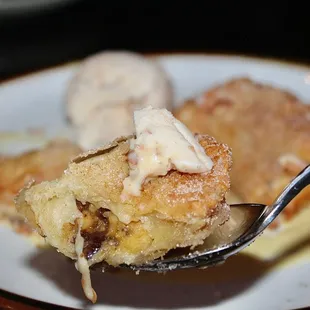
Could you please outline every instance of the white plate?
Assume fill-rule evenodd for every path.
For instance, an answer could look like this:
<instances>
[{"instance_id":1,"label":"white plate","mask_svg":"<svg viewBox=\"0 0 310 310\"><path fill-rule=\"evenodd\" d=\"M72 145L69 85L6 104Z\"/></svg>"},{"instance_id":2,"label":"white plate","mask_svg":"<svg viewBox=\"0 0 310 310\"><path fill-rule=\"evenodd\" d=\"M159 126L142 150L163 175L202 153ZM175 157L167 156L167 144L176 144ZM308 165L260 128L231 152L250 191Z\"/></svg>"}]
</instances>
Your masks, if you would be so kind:
<instances>
[{"instance_id":1,"label":"white plate","mask_svg":"<svg viewBox=\"0 0 310 310\"><path fill-rule=\"evenodd\" d=\"M77 0L0 0L0 12L1 14L5 14L28 13L36 11L44 10L55 7L64 5L71 2L75 1Z\"/></svg>"},{"instance_id":2,"label":"white plate","mask_svg":"<svg viewBox=\"0 0 310 310\"><path fill-rule=\"evenodd\" d=\"M130 309L134 308L149 309L159 308L216 309L290 309L310 305L310 257L309 253L302 258L278 268L243 255L239 255L230 259L222 266L207 270L191 270L171 273L164 275L143 274L139 276L128 273L119 272L112 274L95 274L93 278L94 286L99 296L99 301L95 306L91 306L86 302L80 286L80 276L72 264L55 251L38 251L21 237L4 227L0 227L0 288L21 295L51 303L79 308L104 309ZM301 99L310 102L310 69L301 66L241 57L194 55L172 55L158 57L170 76L175 86L177 101L195 94L215 84L236 76L248 76L254 79L286 88L296 93ZM0 86L0 131L24 131L30 128L44 128L49 136L59 135L65 133L66 125L64 110L64 93L67 83L76 68L75 64L48 70L5 83ZM14 153L30 146L29 145L0 142L2 152ZM34 140L30 143L34 146L42 144L43 139Z\"/></svg>"}]
</instances>

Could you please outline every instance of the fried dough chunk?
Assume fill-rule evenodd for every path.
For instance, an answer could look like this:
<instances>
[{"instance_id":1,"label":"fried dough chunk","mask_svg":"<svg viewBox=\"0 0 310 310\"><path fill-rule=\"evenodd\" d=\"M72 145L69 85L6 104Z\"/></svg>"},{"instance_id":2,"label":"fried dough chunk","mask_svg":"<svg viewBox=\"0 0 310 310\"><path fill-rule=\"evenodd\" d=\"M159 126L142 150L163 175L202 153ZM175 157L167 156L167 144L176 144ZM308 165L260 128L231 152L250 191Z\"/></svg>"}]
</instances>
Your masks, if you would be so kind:
<instances>
[{"instance_id":1,"label":"fried dough chunk","mask_svg":"<svg viewBox=\"0 0 310 310\"><path fill-rule=\"evenodd\" d=\"M122 198L123 182L129 174L128 154L130 150L130 137L118 139L101 149L83 154L71 162L60 179L31 186L21 191L16 200L16 207L46 239L48 243L55 247L66 256L77 261L78 269L82 274L82 284L87 297L95 303L96 296L90 285L90 277L82 270L87 262L87 267L104 261L113 266L124 264L139 264L161 257L170 250L178 247L197 246L218 226L229 218L229 208L225 201L225 196L230 187L231 152L227 145L217 143L212 137L204 135L195 137L213 162L212 170L205 173L189 174L171 170L165 176L155 177L144 183L140 196L128 196L124 202Z\"/></svg>"},{"instance_id":2,"label":"fried dough chunk","mask_svg":"<svg viewBox=\"0 0 310 310\"><path fill-rule=\"evenodd\" d=\"M82 154L72 161L59 179L35 185L30 184L20 192L16 199L16 207L48 242L60 252L76 261L76 268L82 275L81 281L86 297L95 303L97 299L96 292L92 289L89 267L97 263L105 262L113 266L124 264L142 264L165 255L169 250L181 247L194 247L202 243L215 229L229 218L230 210L224 199L230 187L231 152L227 145L217 143L214 138L204 135L194 135L166 109L155 109L150 106L134 112L134 121L137 135L117 139L102 148Z\"/></svg>"},{"instance_id":3,"label":"fried dough chunk","mask_svg":"<svg viewBox=\"0 0 310 310\"><path fill-rule=\"evenodd\" d=\"M0 221L8 223L14 230L27 236L39 245L44 241L24 220L22 216L15 211L14 198L21 188L23 188L29 181L34 180L38 182L55 179L61 175L71 159L77 156L82 150L74 144L66 140L58 140L49 143L44 149L30 151L16 156L3 156L0 160Z\"/></svg>"},{"instance_id":4,"label":"fried dough chunk","mask_svg":"<svg viewBox=\"0 0 310 310\"><path fill-rule=\"evenodd\" d=\"M255 82L246 78L230 80L205 92L199 97L187 101L173 114L191 130L200 133L210 134L220 141L229 144L233 151L234 166L232 170L232 189L243 201L270 204L289 182L295 176L310 162L310 106L304 104L293 95L287 91ZM287 221L299 212L310 201L310 189L305 189L284 211L282 221Z\"/></svg>"},{"instance_id":5,"label":"fried dough chunk","mask_svg":"<svg viewBox=\"0 0 310 310\"><path fill-rule=\"evenodd\" d=\"M73 161L60 179L50 182L46 182L24 189L17 198L17 208L23 214L46 236L48 242L55 246L68 257L75 258L74 242L77 231L75 221L82 212L85 216L83 230L102 231L104 235L100 249L85 250L88 258L97 261L105 260L110 264L116 266L122 263L132 264L141 263L158 257L166 253L170 249L180 246L198 245L209 234L214 222L218 224L226 220L229 214L228 208L225 203L225 195L230 186L229 173L231 166L231 156L230 149L225 145L219 144L212 138L208 136L201 136L198 140L214 163L214 167L209 173L201 174L188 174L175 171L170 171L166 176L154 178L144 185L143 190L140 196L130 196L124 203L121 198L123 186L123 180L129 175L129 168L127 156L129 149L129 139L120 139L115 141L109 146L99 150L81 155Z\"/></svg>"}]
</instances>

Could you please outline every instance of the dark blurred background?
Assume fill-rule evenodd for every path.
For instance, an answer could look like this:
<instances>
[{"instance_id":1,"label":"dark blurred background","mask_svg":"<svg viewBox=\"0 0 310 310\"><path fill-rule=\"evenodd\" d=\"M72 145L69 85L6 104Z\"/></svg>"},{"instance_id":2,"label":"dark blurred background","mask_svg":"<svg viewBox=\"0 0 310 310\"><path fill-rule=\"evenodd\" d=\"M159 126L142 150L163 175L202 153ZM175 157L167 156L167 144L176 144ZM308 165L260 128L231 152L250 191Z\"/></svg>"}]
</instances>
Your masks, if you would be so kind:
<instances>
[{"instance_id":1,"label":"dark blurred background","mask_svg":"<svg viewBox=\"0 0 310 310\"><path fill-rule=\"evenodd\" d=\"M92 53L106 49L127 49L143 52L196 51L247 54L257 56L274 57L310 63L310 35L309 12L305 2L297 1L252 1L244 2L222 1L159 1L155 2L137 1L78 0L59 6L49 7L24 12L0 13L0 78L5 79L16 75L84 57Z\"/></svg>"}]
</instances>

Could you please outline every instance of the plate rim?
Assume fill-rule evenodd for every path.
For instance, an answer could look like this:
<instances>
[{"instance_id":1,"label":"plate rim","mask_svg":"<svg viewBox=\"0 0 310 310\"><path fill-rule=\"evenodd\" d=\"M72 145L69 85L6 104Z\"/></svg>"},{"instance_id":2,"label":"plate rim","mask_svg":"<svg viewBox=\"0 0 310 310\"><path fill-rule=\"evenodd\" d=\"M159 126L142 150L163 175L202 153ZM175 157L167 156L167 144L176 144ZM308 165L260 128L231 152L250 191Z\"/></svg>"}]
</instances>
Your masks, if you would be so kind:
<instances>
[{"instance_id":1,"label":"plate rim","mask_svg":"<svg viewBox=\"0 0 310 310\"><path fill-rule=\"evenodd\" d=\"M300 61L290 60L283 58L263 56L257 56L249 54L238 53L216 52L214 53L202 51L192 51L188 52L180 51L162 52L142 52L141 54L147 57L156 59L161 57L174 58L178 57L187 58L195 57L208 58L216 58L224 60L231 60L244 59L251 62L260 62L264 64L271 65L277 64L283 67L288 67L303 70L310 70L310 63ZM0 88L5 87L18 82L44 74L52 73L56 71L74 67L81 63L85 58L99 53L104 51L99 51L73 61L62 62L56 65L47 66L42 68L33 70L7 78L0 80ZM55 303L46 302L41 300L31 298L21 294L17 294L13 292L2 289L0 289L0 297L5 298L5 301L10 302L19 303L22 305L47 310L54 309L77 310L79 309L65 306ZM303 308L291 308L297 310L303 310L310 309L308 306ZM116 50L103 50L106 51L118 51Z\"/></svg>"},{"instance_id":2,"label":"plate rim","mask_svg":"<svg viewBox=\"0 0 310 310\"><path fill-rule=\"evenodd\" d=\"M55 9L60 7L63 6L69 5L70 3L80 1L78 0L54 0L50 2L39 0L41 1L33 1L37 3L27 4L20 4L24 2L25 1L16 1L19 3L2 3L1 0L0 1L0 16L2 17L6 17L10 16L14 17L18 17L22 15L29 14L33 14L44 11L43 12Z\"/></svg>"},{"instance_id":3,"label":"plate rim","mask_svg":"<svg viewBox=\"0 0 310 310\"><path fill-rule=\"evenodd\" d=\"M252 62L260 62L267 65L272 65L277 64L283 67L288 67L296 69L305 70L310 70L310 62L303 61L291 60L277 57L259 56L244 53L240 53L216 52L215 53L204 51L192 51L188 52L178 51L166 51L162 52L141 52L140 54L153 59L164 57L171 58L181 57L186 58L196 57L207 58L219 58L231 60L246 60ZM90 54L84 57L79 58L75 60L62 62L56 65L47 66L37 69L32 70L10 77L0 80L0 87L2 87L10 84L16 82L36 76L42 74L47 74L51 72L76 66L82 62L85 58L105 51L127 51L125 50L110 50L106 50L98 51Z\"/></svg>"}]
</instances>

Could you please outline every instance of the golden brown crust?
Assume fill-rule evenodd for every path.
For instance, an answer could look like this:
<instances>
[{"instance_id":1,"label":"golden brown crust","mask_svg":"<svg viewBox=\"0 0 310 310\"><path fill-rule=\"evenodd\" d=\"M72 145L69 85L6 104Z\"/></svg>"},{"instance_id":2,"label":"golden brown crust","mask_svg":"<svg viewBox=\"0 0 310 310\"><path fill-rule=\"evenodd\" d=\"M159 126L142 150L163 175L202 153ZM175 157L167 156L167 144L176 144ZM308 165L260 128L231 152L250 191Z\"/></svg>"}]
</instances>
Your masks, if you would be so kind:
<instances>
[{"instance_id":1,"label":"golden brown crust","mask_svg":"<svg viewBox=\"0 0 310 310\"><path fill-rule=\"evenodd\" d=\"M125 137L121 137L117 138L111 142L104 145L98 148L92 149L85 152L77 155L76 157L71 160L71 163L79 163L93 157L99 156L110 151L112 149L116 147L120 143L127 140L132 138L134 136L123 136Z\"/></svg>"},{"instance_id":2,"label":"golden brown crust","mask_svg":"<svg viewBox=\"0 0 310 310\"><path fill-rule=\"evenodd\" d=\"M232 170L232 190L240 196L243 201L270 204L287 183L306 165L310 162L310 106L305 105L293 95L286 91L273 87L257 83L245 78L232 80L207 91L199 98L189 100L180 108L175 111L175 116L193 131L210 134L220 141L226 143L232 147L233 152L234 166ZM284 212L287 219L296 213L310 197L310 190L306 189ZM286 162L283 158L290 158Z\"/></svg>"},{"instance_id":3,"label":"golden brown crust","mask_svg":"<svg viewBox=\"0 0 310 310\"><path fill-rule=\"evenodd\" d=\"M4 157L0 162L0 201L13 206L13 199L20 189L26 185L29 181L34 180L38 183L47 180L51 180L60 176L67 165L70 159L77 155L81 150L79 147L66 140L61 140L57 141L53 141L41 150L35 150L27 152L17 156L12 156Z\"/></svg>"},{"instance_id":4,"label":"golden brown crust","mask_svg":"<svg viewBox=\"0 0 310 310\"><path fill-rule=\"evenodd\" d=\"M17 213L14 207L14 198L20 189L32 181L40 182L46 180L51 180L60 176L71 158L77 155L81 150L80 148L68 141L64 140L58 140L50 143L45 147L43 149L30 151L17 156L9 156L1 157L0 162L0 220L8 222L17 232L33 237L34 232L24 221L22 217ZM39 242L41 238L34 238Z\"/></svg>"},{"instance_id":5,"label":"golden brown crust","mask_svg":"<svg viewBox=\"0 0 310 310\"><path fill-rule=\"evenodd\" d=\"M149 213L151 209L158 212L166 217L176 217L180 220L187 221L189 214L200 216L205 216L210 208L214 207L218 201L223 199L226 192L230 185L228 172L231 167L231 150L225 145L219 144L212 138L208 136L203 136L199 138L201 144L205 149L207 154L215 163L214 168L210 173L191 175L176 171L172 171L165 176L156 178L144 185L142 194L137 197L130 196L126 202L125 208L135 209L138 205L139 209L138 216ZM109 153L105 154L104 161L100 149L97 157L95 156L78 164L72 163L67 170L66 174L68 178L73 178L79 182L78 186L80 195L77 199L83 201L87 201L96 203L98 199L112 202L115 204L123 204L121 198L121 194L123 187L123 181L128 175L129 169L127 159L129 148L128 140L122 139L118 139L118 148L110 149ZM128 210L130 214L133 212L137 214L136 210Z\"/></svg>"}]
</instances>

